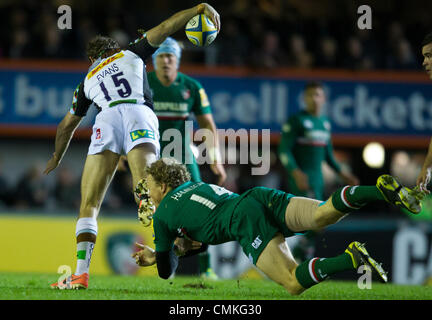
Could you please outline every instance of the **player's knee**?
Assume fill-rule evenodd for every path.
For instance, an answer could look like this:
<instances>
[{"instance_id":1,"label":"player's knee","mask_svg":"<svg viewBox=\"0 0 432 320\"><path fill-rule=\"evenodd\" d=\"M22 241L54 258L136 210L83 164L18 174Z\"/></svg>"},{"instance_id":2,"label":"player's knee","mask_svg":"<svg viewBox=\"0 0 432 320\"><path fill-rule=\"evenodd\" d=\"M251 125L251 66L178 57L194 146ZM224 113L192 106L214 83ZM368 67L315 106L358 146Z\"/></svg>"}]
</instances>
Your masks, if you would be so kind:
<instances>
[{"instance_id":1,"label":"player's knee","mask_svg":"<svg viewBox=\"0 0 432 320\"><path fill-rule=\"evenodd\" d=\"M332 213L325 210L320 210L320 208L318 208L315 213L314 217L314 221L317 229L321 229L324 228L329 225L336 223L339 219L341 217L333 215Z\"/></svg>"},{"instance_id":2,"label":"player's knee","mask_svg":"<svg viewBox=\"0 0 432 320\"><path fill-rule=\"evenodd\" d=\"M304 288L299 284L294 275L291 275L290 277L286 279L286 280L283 284L284 288L292 295L300 295L304 290Z\"/></svg>"}]
</instances>

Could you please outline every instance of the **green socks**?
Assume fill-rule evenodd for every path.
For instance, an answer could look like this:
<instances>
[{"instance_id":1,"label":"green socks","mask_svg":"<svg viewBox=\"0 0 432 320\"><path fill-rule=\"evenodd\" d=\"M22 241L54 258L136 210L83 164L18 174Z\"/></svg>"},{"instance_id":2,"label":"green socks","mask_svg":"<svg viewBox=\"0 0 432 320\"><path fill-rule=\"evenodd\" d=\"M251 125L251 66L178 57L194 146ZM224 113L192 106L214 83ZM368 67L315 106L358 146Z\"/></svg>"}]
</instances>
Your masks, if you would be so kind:
<instances>
[{"instance_id":1,"label":"green socks","mask_svg":"<svg viewBox=\"0 0 432 320\"><path fill-rule=\"evenodd\" d=\"M208 252L207 251L198 254L199 260L199 268L200 274L204 274L210 267L210 256Z\"/></svg>"},{"instance_id":2,"label":"green socks","mask_svg":"<svg viewBox=\"0 0 432 320\"><path fill-rule=\"evenodd\" d=\"M332 203L335 208L339 211L343 213L348 213L354 210L360 209L363 206L371 202L376 201L384 200L383 196L379 190L376 186L345 186L335 191L332 195Z\"/></svg>"},{"instance_id":3,"label":"green socks","mask_svg":"<svg viewBox=\"0 0 432 320\"><path fill-rule=\"evenodd\" d=\"M338 256L330 258L313 258L306 261L302 263L296 268L295 275L298 281L302 287L306 289L326 279L333 274L338 273L342 271L351 270L355 269L350 255L348 253L344 253Z\"/></svg>"}]
</instances>

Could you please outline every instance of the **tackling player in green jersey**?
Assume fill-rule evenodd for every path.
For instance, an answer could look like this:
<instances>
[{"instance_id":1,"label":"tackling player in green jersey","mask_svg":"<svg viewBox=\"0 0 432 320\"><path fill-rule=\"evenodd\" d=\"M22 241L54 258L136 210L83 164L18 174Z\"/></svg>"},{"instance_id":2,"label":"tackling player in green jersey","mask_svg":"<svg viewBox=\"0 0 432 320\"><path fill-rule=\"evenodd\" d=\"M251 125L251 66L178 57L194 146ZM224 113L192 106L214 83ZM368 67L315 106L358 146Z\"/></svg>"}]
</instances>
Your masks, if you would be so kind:
<instances>
[{"instance_id":1,"label":"tackling player in green jersey","mask_svg":"<svg viewBox=\"0 0 432 320\"><path fill-rule=\"evenodd\" d=\"M217 177L217 184L222 185L227 177L220 158L218 148L219 144L216 125L213 118L209 101L206 92L200 83L194 79L178 71L181 55L181 47L173 38L168 37L152 55L155 71L148 73L149 85L152 91L154 110L159 122L160 143L162 156L173 156L169 154L170 150L177 150L177 146L170 148L171 144L175 143L175 137L170 134L174 128L181 136L181 155L174 155L177 160L185 164L194 182L201 181L200 171L190 146L191 142L190 132L186 128L186 122L192 113L195 115L200 128L208 129L212 133L213 141L206 141L207 151L214 157L210 167L213 172ZM210 267L210 256L206 251L199 255L200 274L216 280L217 276Z\"/></svg>"},{"instance_id":2,"label":"tackling player in green jersey","mask_svg":"<svg viewBox=\"0 0 432 320\"><path fill-rule=\"evenodd\" d=\"M157 209L152 217L155 234L155 249L139 243L140 251L132 255L138 265L143 266L157 265L159 276L167 280L176 269L179 256L188 256L202 251L210 244L218 244L230 241L238 241L251 261L272 280L284 286L289 293L298 294L336 273L347 270L354 270L365 264L382 282L387 282L386 272L368 253L364 245L356 241L349 244L344 252L335 257L327 258L315 257L298 265L294 259L284 238L308 230L318 230L337 222L347 214L373 201L386 201L416 213L421 211L420 201L411 190L400 185L393 177L386 175L379 177L376 186L346 186L339 189L325 202L292 195L279 190L260 187L251 189L240 195L218 186L201 182L195 183L190 181L190 176L185 166L172 159L162 158L152 164L147 170L147 184L150 198Z\"/></svg>"}]
</instances>

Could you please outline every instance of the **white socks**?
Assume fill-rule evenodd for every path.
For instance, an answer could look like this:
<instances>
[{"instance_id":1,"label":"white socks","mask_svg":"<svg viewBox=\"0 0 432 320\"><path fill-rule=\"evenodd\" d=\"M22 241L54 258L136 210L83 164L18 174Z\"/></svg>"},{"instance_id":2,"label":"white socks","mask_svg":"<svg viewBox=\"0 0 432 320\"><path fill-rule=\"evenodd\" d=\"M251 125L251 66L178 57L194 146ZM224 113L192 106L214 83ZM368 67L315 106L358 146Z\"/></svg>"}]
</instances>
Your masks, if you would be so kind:
<instances>
[{"instance_id":1,"label":"white socks","mask_svg":"<svg viewBox=\"0 0 432 320\"><path fill-rule=\"evenodd\" d=\"M90 262L94 247L95 244L92 242L85 241L77 243L77 263L75 275L80 275L84 273L89 273ZM81 218L77 220L76 231L76 237L83 233L91 233L97 236L97 232L98 228L96 219L92 218Z\"/></svg>"},{"instance_id":2,"label":"white socks","mask_svg":"<svg viewBox=\"0 0 432 320\"><path fill-rule=\"evenodd\" d=\"M83 241L85 242L79 242L77 245L77 263L76 268L75 275L80 275L84 273L89 273L90 262L94 247L95 244L93 242L89 242Z\"/></svg>"}]
</instances>

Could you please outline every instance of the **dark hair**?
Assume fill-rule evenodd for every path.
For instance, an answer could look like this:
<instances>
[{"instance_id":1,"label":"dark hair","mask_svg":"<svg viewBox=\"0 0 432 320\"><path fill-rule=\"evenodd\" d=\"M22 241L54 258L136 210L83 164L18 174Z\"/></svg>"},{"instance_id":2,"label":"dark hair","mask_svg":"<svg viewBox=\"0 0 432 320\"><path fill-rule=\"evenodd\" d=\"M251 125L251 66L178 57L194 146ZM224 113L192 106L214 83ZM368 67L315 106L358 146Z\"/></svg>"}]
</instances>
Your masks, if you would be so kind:
<instances>
[{"instance_id":1,"label":"dark hair","mask_svg":"<svg viewBox=\"0 0 432 320\"><path fill-rule=\"evenodd\" d=\"M305 91L309 89L323 88L323 84L321 82L317 81L311 81L307 83L306 84L304 88L304 92Z\"/></svg>"},{"instance_id":2,"label":"dark hair","mask_svg":"<svg viewBox=\"0 0 432 320\"><path fill-rule=\"evenodd\" d=\"M432 43L432 32L431 32L427 34L424 38L422 42L422 47L431 43Z\"/></svg>"},{"instance_id":3,"label":"dark hair","mask_svg":"<svg viewBox=\"0 0 432 320\"><path fill-rule=\"evenodd\" d=\"M99 35L91 39L87 45L86 53L89 58L96 59L102 56L106 53L111 50L120 49L120 46L117 41L111 38Z\"/></svg>"},{"instance_id":4,"label":"dark hair","mask_svg":"<svg viewBox=\"0 0 432 320\"><path fill-rule=\"evenodd\" d=\"M146 170L147 174L151 174L155 182L160 184L164 183L173 189L192 179L185 165L172 158L161 158L150 165Z\"/></svg>"}]
</instances>

